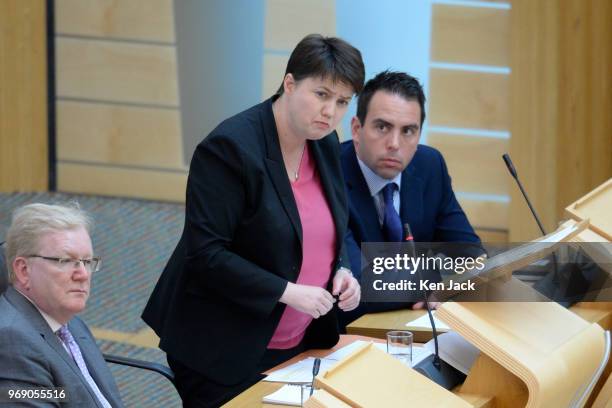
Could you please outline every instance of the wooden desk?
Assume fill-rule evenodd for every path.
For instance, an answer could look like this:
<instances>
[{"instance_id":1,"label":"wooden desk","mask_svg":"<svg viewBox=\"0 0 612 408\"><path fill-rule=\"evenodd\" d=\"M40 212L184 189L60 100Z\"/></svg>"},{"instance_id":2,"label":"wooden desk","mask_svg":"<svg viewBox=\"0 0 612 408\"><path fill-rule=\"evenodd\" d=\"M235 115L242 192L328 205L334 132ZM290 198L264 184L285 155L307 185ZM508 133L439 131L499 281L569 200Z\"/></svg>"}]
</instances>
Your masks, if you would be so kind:
<instances>
[{"instance_id":1,"label":"wooden desk","mask_svg":"<svg viewBox=\"0 0 612 408\"><path fill-rule=\"evenodd\" d=\"M334 348L327 350L313 350L307 351L276 367L274 369L285 367L309 356L318 357L323 357L357 340L376 341L382 342L388 330L406 330L405 324L425 314L425 310L399 310L394 311L370 314L364 316L347 326L348 335L342 335L339 342ZM280 405L262 404L263 397L279 389L284 384L260 381L227 403L223 407L249 408L253 407L276 408ZM605 305L579 303L570 309L588 321L597 322L608 330L612 313L598 308ZM474 395L467 395L454 390L463 398L477 407L493 407L492 398ZM431 331L413 331L416 344L428 341L431 337Z\"/></svg>"},{"instance_id":2,"label":"wooden desk","mask_svg":"<svg viewBox=\"0 0 612 408\"><path fill-rule=\"evenodd\" d=\"M235 408L250 408L254 407L271 408L277 408L285 405L269 404L264 404L262 401L264 396L274 392L284 385L283 383L260 381L224 405L222 407ZM357 340L380 342L384 340L364 336L354 335L341 335L338 343L333 349L313 350L307 351L270 370L266 373L289 365L311 356L316 357L324 357L341 348ZM452 391L477 408L493 408L493 398L484 396L461 393L458 386L457 389Z\"/></svg>"},{"instance_id":3,"label":"wooden desk","mask_svg":"<svg viewBox=\"0 0 612 408\"><path fill-rule=\"evenodd\" d=\"M406 328L406 323L416 319L426 314L426 310L396 310L387 312L373 313L364 315L347 326L347 333L349 334L366 336L383 339L386 339L386 333L391 330L409 330L413 332L414 336L414 342L423 343L429 341L432 337L431 329L419 330L414 330Z\"/></svg>"},{"instance_id":4,"label":"wooden desk","mask_svg":"<svg viewBox=\"0 0 612 408\"><path fill-rule=\"evenodd\" d=\"M272 382L260 381L224 405L224 407L241 408L264 407L277 408L281 405L266 404L262 403L263 397L281 388L285 384ZM307 357L324 357L341 348L357 340L364 340L369 341L382 342L382 340L363 336L353 335L341 335L340 340L336 346L331 349L324 349L310 350L302 353L282 364L270 370L270 371L281 368L299 361Z\"/></svg>"},{"instance_id":5,"label":"wooden desk","mask_svg":"<svg viewBox=\"0 0 612 408\"><path fill-rule=\"evenodd\" d=\"M366 314L353 322L347 326L347 334L366 336L381 339L386 339L386 332L392 330L409 330L413 332L415 342L422 343L429 341L432 337L431 329L416 330L407 328L405 324L426 314L426 310L398 310L385 312ZM597 323L606 330L612 329L612 302L580 302L570 307L570 310L587 321L593 323Z\"/></svg>"}]
</instances>

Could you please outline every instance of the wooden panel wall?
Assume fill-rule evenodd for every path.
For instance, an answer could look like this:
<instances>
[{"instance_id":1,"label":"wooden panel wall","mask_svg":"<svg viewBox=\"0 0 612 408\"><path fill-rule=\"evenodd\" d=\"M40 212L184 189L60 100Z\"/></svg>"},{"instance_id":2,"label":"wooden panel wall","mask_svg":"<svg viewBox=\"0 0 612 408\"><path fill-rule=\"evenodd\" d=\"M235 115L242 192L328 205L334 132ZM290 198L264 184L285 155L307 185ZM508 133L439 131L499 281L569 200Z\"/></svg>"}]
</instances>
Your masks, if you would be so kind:
<instances>
[{"instance_id":1,"label":"wooden panel wall","mask_svg":"<svg viewBox=\"0 0 612 408\"><path fill-rule=\"evenodd\" d=\"M428 126L429 131L426 143L437 148L444 154L458 199L478 233L487 241L507 241L509 199L509 179L500 156L509 149L510 127L509 98L510 89L509 48L510 15L508 2L487 3L480 6L476 1L470 4L434 2L432 6L431 60L429 84Z\"/></svg>"},{"instance_id":2,"label":"wooden panel wall","mask_svg":"<svg viewBox=\"0 0 612 408\"><path fill-rule=\"evenodd\" d=\"M182 145L173 8L173 0L136 0L125 2L106 0L56 0L55 4L56 24L57 130L58 189L64 191L176 201L184 201L187 168L182 158Z\"/></svg>"},{"instance_id":3,"label":"wooden panel wall","mask_svg":"<svg viewBox=\"0 0 612 408\"><path fill-rule=\"evenodd\" d=\"M266 0L265 7L265 20L264 47L262 100L266 99L275 93L282 81L288 59L292 50L303 37L312 33L317 33L327 36L336 36L336 29L335 0L296 0L292 1L278 0Z\"/></svg>"},{"instance_id":4,"label":"wooden panel wall","mask_svg":"<svg viewBox=\"0 0 612 408\"><path fill-rule=\"evenodd\" d=\"M433 68L430 72L430 85L429 96L430 100L429 117L431 126L444 126L488 130L508 130L509 124L508 99L509 101L508 75L447 69Z\"/></svg>"},{"instance_id":5,"label":"wooden panel wall","mask_svg":"<svg viewBox=\"0 0 612 408\"><path fill-rule=\"evenodd\" d=\"M175 35L172 8L172 2L167 0L133 0L127 1L105 0L54 0L58 11L63 12L56 14L56 29L58 33L68 33L85 36L164 42L169 43L174 42Z\"/></svg>"},{"instance_id":6,"label":"wooden panel wall","mask_svg":"<svg viewBox=\"0 0 612 408\"><path fill-rule=\"evenodd\" d=\"M176 58L174 46L166 46L75 38L59 37L56 42L57 69L57 95L63 98L76 98L100 101L123 102L150 105L159 105L178 108L178 94L176 70Z\"/></svg>"},{"instance_id":7,"label":"wooden panel wall","mask_svg":"<svg viewBox=\"0 0 612 408\"><path fill-rule=\"evenodd\" d=\"M447 164L452 170L450 174L455 187L470 192L485 191L489 194L507 195L509 188L509 178L505 172L487 170L496 169L499 165L500 158L508 149L509 141L506 139L472 136L453 135L433 132L428 134L428 144L435 147L444 153Z\"/></svg>"},{"instance_id":8,"label":"wooden panel wall","mask_svg":"<svg viewBox=\"0 0 612 408\"><path fill-rule=\"evenodd\" d=\"M573 1L561 1L559 8L559 41L560 49L559 62L559 136L557 158L559 163L557 179L557 201L560 205L556 210L557 216L562 216L562 209L612 176L612 2L605 0L592 0L587 2ZM609 209L612 214L612 201Z\"/></svg>"},{"instance_id":9,"label":"wooden panel wall","mask_svg":"<svg viewBox=\"0 0 612 408\"><path fill-rule=\"evenodd\" d=\"M46 8L45 0L2 0L0 4L0 191L46 191L48 184L47 77Z\"/></svg>"},{"instance_id":10,"label":"wooden panel wall","mask_svg":"<svg viewBox=\"0 0 612 408\"><path fill-rule=\"evenodd\" d=\"M434 28L431 34L431 60L471 64L478 63L497 66L509 66L508 12L504 9L486 8L465 8L459 9L455 6L438 4L433 7Z\"/></svg>"},{"instance_id":11,"label":"wooden panel wall","mask_svg":"<svg viewBox=\"0 0 612 408\"><path fill-rule=\"evenodd\" d=\"M612 4L605 0L595 0L587 2L560 0L541 2L515 0L512 9L512 32L511 123L513 136L510 147L524 185L548 230L553 229L562 218L563 208L612 176L611 76L611 39ZM513 240L531 239L540 234L518 192L513 190L510 212L511 236Z\"/></svg>"}]
</instances>

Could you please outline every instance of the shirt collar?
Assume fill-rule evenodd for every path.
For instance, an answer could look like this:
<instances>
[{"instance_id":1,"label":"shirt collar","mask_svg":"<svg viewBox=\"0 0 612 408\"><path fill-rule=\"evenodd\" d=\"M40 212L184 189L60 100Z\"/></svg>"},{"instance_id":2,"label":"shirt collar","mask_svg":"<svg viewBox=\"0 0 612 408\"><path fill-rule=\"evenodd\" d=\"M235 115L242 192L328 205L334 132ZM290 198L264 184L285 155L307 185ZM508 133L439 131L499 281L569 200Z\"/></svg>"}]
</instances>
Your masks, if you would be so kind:
<instances>
[{"instance_id":1,"label":"shirt collar","mask_svg":"<svg viewBox=\"0 0 612 408\"><path fill-rule=\"evenodd\" d=\"M26 298L39 312L47 323L53 332L55 333L63 326L52 317L43 311L38 307L34 301L33 301L26 295L22 292L18 290L20 294Z\"/></svg>"},{"instance_id":2,"label":"shirt collar","mask_svg":"<svg viewBox=\"0 0 612 408\"><path fill-rule=\"evenodd\" d=\"M402 171L394 178L389 180L379 176L373 171L363 162L357 156L357 160L361 170L369 189L371 196L376 196L385 186L391 182L396 184L397 188L397 191L400 191Z\"/></svg>"}]
</instances>

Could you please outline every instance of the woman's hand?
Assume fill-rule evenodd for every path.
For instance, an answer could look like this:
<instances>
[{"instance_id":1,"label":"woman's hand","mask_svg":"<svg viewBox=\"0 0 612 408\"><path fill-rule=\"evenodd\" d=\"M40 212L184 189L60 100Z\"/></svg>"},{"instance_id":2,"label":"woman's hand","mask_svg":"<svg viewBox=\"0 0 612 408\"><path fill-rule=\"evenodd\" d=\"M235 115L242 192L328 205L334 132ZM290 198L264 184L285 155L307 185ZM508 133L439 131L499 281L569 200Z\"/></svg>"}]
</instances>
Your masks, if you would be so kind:
<instances>
[{"instance_id":1,"label":"woman's hand","mask_svg":"<svg viewBox=\"0 0 612 408\"><path fill-rule=\"evenodd\" d=\"M299 284L288 282L287 286L279 301L288 305L299 311L307 314L311 316L315 319L328 313L333 306L335 300L331 294L323 288Z\"/></svg>"},{"instance_id":2,"label":"woman's hand","mask_svg":"<svg viewBox=\"0 0 612 408\"><path fill-rule=\"evenodd\" d=\"M422 309L426 309L424 300L419 302L416 302L412 307L413 310ZM438 308L441 304L441 302L428 302L429 304L430 309L438 309Z\"/></svg>"},{"instance_id":3,"label":"woman's hand","mask_svg":"<svg viewBox=\"0 0 612 408\"><path fill-rule=\"evenodd\" d=\"M332 294L335 296L339 295L339 300L338 307L344 311L350 311L358 307L360 300L361 292L359 283L348 269L344 268L340 268L336 273L333 280L333 287Z\"/></svg>"}]
</instances>

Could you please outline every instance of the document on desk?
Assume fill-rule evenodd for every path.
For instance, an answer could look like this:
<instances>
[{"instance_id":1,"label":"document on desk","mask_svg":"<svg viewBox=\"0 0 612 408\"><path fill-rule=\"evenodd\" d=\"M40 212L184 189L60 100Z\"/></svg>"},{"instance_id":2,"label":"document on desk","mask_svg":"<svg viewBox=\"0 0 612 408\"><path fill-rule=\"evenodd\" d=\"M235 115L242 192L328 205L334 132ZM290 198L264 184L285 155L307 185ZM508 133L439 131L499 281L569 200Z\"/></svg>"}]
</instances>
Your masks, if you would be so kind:
<instances>
[{"instance_id":1,"label":"document on desk","mask_svg":"<svg viewBox=\"0 0 612 408\"><path fill-rule=\"evenodd\" d=\"M312 370L315 358L309 357L298 362L283 368L273 371L262 381L290 383L294 384L303 383L310 383L312 380ZM319 372L322 373L330 369L334 364L343 359L368 342L362 340L358 340L336 351L324 358L321 358L321 364ZM424 347L418 346L413 346L412 364L413 366L432 354L430 350ZM373 343L374 346L387 353L386 343Z\"/></svg>"},{"instance_id":2,"label":"document on desk","mask_svg":"<svg viewBox=\"0 0 612 408\"><path fill-rule=\"evenodd\" d=\"M308 357L298 362L283 368L274 371L262 380L264 381L290 383L310 383L312 379L313 366L315 358L313 357ZM321 358L321 363L319 372L325 372L337 361L325 358Z\"/></svg>"},{"instance_id":3,"label":"document on desk","mask_svg":"<svg viewBox=\"0 0 612 408\"><path fill-rule=\"evenodd\" d=\"M366 341L358 340L340 349L326 357L328 359L332 359L338 361L346 357L360 347L369 342ZM430 350L422 346L413 346L412 357L412 367L427 357L432 354ZM376 347L382 351L387 352L387 348L386 343L373 343L375 347Z\"/></svg>"},{"instance_id":4,"label":"document on desk","mask_svg":"<svg viewBox=\"0 0 612 408\"><path fill-rule=\"evenodd\" d=\"M427 313L420 317L410 322L406 323L406 326L415 330L431 330L431 323ZM443 332L451 330L450 327L440 320L435 317L435 311L434 314L434 320L437 331Z\"/></svg>"},{"instance_id":5,"label":"document on desk","mask_svg":"<svg viewBox=\"0 0 612 408\"><path fill-rule=\"evenodd\" d=\"M302 392L300 384L285 384L278 390L270 394L263 397L263 403L286 405L293 406L302 406L302 397L304 400L308 399L309 395L302 396Z\"/></svg>"}]
</instances>

